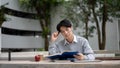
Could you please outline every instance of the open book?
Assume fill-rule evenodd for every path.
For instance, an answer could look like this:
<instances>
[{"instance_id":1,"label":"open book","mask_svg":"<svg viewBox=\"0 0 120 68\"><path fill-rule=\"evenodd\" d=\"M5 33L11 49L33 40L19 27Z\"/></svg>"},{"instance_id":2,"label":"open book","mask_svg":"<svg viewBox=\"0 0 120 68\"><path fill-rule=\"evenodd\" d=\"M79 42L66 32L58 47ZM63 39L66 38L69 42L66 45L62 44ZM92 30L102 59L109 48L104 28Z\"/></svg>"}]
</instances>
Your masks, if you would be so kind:
<instances>
[{"instance_id":1,"label":"open book","mask_svg":"<svg viewBox=\"0 0 120 68\"><path fill-rule=\"evenodd\" d=\"M64 53L60 54L50 56L46 57L53 60L56 59L61 60L65 60L69 58L73 58L75 57L73 56L78 54L78 52L62 52Z\"/></svg>"}]
</instances>

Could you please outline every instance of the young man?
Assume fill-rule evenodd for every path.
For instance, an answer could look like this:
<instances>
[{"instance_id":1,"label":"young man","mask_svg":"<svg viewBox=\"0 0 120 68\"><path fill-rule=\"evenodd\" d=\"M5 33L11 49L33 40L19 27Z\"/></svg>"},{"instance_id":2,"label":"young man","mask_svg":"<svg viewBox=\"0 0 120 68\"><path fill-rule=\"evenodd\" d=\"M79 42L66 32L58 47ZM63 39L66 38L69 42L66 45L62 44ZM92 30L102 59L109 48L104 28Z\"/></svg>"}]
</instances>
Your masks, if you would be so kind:
<instances>
[{"instance_id":1,"label":"young man","mask_svg":"<svg viewBox=\"0 0 120 68\"><path fill-rule=\"evenodd\" d=\"M93 54L94 54L94 53L88 42L85 38L78 36L74 35L73 31L71 30L73 30L72 25L70 21L66 19L62 20L57 26L58 27L56 27L58 32L54 32L51 36L51 41L49 47L49 52L51 55L54 54L61 53L67 51L74 52L75 51L80 52L76 55L74 55L75 58L79 60L94 60L95 58ZM59 34L61 33L64 38L64 39L58 42L56 42L57 39Z\"/></svg>"}]
</instances>

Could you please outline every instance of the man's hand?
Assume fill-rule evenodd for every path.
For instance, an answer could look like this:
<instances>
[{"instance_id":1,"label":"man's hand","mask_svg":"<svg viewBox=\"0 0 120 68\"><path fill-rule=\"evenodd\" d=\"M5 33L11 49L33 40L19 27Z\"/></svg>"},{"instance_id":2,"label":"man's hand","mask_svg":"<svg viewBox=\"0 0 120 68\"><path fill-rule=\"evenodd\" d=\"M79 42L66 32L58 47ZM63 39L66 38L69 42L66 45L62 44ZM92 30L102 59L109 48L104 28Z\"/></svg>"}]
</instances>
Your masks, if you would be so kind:
<instances>
[{"instance_id":1,"label":"man's hand","mask_svg":"<svg viewBox=\"0 0 120 68\"><path fill-rule=\"evenodd\" d=\"M74 55L75 58L81 60L82 60L86 57L81 53L76 54L78 55Z\"/></svg>"},{"instance_id":2,"label":"man's hand","mask_svg":"<svg viewBox=\"0 0 120 68\"><path fill-rule=\"evenodd\" d=\"M51 42L55 42L53 41L57 40L59 33L60 32L54 32L51 36Z\"/></svg>"}]
</instances>

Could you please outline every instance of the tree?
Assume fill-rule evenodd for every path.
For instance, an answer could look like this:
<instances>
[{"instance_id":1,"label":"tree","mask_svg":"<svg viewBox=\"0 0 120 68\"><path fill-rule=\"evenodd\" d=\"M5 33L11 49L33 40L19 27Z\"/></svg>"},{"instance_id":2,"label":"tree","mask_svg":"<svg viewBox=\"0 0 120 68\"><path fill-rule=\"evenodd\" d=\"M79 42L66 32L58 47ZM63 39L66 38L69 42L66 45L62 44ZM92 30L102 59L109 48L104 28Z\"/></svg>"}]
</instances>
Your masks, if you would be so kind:
<instances>
[{"instance_id":1,"label":"tree","mask_svg":"<svg viewBox=\"0 0 120 68\"><path fill-rule=\"evenodd\" d=\"M91 19L93 18L90 19L91 12L90 9L87 4L85 0L76 0L78 1L74 0L71 0L66 3L68 4L64 3L66 4L64 5L66 9L65 16L65 17L69 19L73 22L74 26L74 30L75 29L78 27L80 27L80 29L85 29L85 32L79 34L82 35L87 39L89 38L87 37L92 37L93 36L92 33L94 32L95 26L94 25L90 26L88 26L89 21L93 21ZM80 24L82 25L79 25Z\"/></svg>"},{"instance_id":2,"label":"tree","mask_svg":"<svg viewBox=\"0 0 120 68\"><path fill-rule=\"evenodd\" d=\"M120 14L116 13L119 12L120 12L120 4L119 6L120 1L118 0L88 0L88 4L90 5L93 15L95 21L98 34L98 40L99 48L100 50L104 50L105 49L106 41L106 24L109 19L110 21L110 17L116 17L120 16ZM100 29L100 24L98 23L101 23L101 32ZM97 11L96 8L99 8Z\"/></svg>"},{"instance_id":3,"label":"tree","mask_svg":"<svg viewBox=\"0 0 120 68\"><path fill-rule=\"evenodd\" d=\"M6 4L2 5L0 7L0 29L4 21L6 21L6 19L4 11L5 11L4 8L4 7ZM8 3L7 2L7 4L8 4Z\"/></svg>"},{"instance_id":4,"label":"tree","mask_svg":"<svg viewBox=\"0 0 120 68\"><path fill-rule=\"evenodd\" d=\"M45 42L44 41L45 45L45 49L47 52L49 43L48 40L48 36L50 33L50 28L49 30L50 24L50 13L51 7L56 6L61 3L65 1L63 0L19 0L22 6L26 7L27 8L33 10L34 8L37 13L37 17L40 23L41 29L42 27L42 33L43 31L42 36L44 38Z\"/></svg>"},{"instance_id":5,"label":"tree","mask_svg":"<svg viewBox=\"0 0 120 68\"><path fill-rule=\"evenodd\" d=\"M85 23L86 27L85 25L86 33L86 38L87 38L90 32L88 30L88 21L91 21L96 23L96 26L98 37L98 42L99 48L100 50L104 50L105 49L106 41L106 25L107 21L111 21L113 20L109 18L112 17L120 17L120 12L119 14L120 10L120 0L76 0L78 1L74 0L70 0L70 4L72 2L72 4L68 5L70 6L66 8L69 8L66 10L68 10L66 14L68 14L68 18L73 19L74 23L77 22L77 23L81 20ZM95 28L93 25L92 28L89 29L93 32L94 27Z\"/></svg>"}]
</instances>

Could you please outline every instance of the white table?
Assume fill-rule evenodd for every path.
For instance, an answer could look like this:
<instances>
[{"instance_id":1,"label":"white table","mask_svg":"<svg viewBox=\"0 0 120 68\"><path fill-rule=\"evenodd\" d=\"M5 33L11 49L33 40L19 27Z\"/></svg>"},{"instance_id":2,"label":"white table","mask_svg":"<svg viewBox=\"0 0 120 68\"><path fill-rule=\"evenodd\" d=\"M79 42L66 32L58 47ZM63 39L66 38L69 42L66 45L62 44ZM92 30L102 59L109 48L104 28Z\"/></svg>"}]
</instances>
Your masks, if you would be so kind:
<instances>
[{"instance_id":1,"label":"white table","mask_svg":"<svg viewBox=\"0 0 120 68\"><path fill-rule=\"evenodd\" d=\"M98 61L94 62L85 62L87 61L83 62L85 61L77 62L63 61L54 61L56 62L42 61L38 62L32 61L22 61L24 60L20 61L21 60L17 61L18 60L14 61L2 61L4 60L0 61L0 68L120 68L120 60L113 60L107 61L109 60L105 61L100 61L96 62Z\"/></svg>"}]
</instances>

